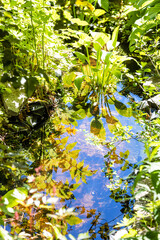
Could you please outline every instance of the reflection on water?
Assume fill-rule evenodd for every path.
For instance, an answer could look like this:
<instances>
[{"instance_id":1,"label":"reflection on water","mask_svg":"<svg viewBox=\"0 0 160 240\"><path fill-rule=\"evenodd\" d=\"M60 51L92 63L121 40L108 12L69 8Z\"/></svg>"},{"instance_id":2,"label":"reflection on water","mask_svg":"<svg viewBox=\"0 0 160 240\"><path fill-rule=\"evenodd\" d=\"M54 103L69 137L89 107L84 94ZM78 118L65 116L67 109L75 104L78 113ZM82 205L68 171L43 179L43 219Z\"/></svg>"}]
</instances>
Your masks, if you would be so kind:
<instances>
[{"instance_id":1,"label":"reflection on water","mask_svg":"<svg viewBox=\"0 0 160 240\"><path fill-rule=\"evenodd\" d=\"M98 97L92 93L90 99L62 108L58 107L54 114L43 128L40 128L41 119L46 121L50 116L48 110L54 106L45 105L38 101L31 103L29 109L23 109L21 120L16 117L9 120L14 129L9 131L4 143L11 146L11 149L16 149L12 157L10 153L12 151L6 148L2 161L5 159L6 168L17 160L16 166L22 171L21 178L24 177L24 183L27 173L29 176L31 189L36 189L37 193L58 197L60 201L56 205L54 210L48 209L50 215L55 216L61 207L67 208L73 208L74 210L82 220L69 215L54 219L53 223L58 225L61 220L61 230L67 229L65 225L69 224L67 232L77 237L79 233L83 233L89 231L91 239L107 239L109 232L122 217L122 213L124 213L124 208L129 209L127 203L123 202L118 202L117 198L125 195L118 188L121 179L125 180L131 170L130 165L138 162L143 155L143 145L131 136L141 129L136 123L126 98L116 93L112 96L105 96L99 101ZM24 118L24 112L31 115L31 119L36 116L36 127L30 125L30 128L26 128L28 117ZM15 186L21 186L13 174L7 183L11 182L7 188L13 189L13 184L18 184ZM40 219L34 205L35 217L36 224L40 224L44 219ZM128 126L132 126L132 134L128 135ZM49 221L46 214L45 213L45 221ZM15 138L11 137L15 130ZM116 134L122 138L116 138ZM21 213L25 210L21 208ZM16 172L16 167L13 172ZM11 175L10 167L9 172ZM18 151L22 154L21 156Z\"/></svg>"},{"instance_id":2,"label":"reflection on water","mask_svg":"<svg viewBox=\"0 0 160 240\"><path fill-rule=\"evenodd\" d=\"M87 118L77 121L78 123L76 134L69 137L68 143L78 142L74 148L75 149L81 149L79 154L78 161L84 160L85 165L89 165L89 169L98 170L93 176L87 177L87 183L82 183L77 190L74 191L75 200L68 200L66 203L67 207L75 207L80 214L81 219L83 220L82 223L70 228L71 233L77 238L78 233L89 231L93 239L107 239L107 235L108 231L112 229L115 224L122 219L121 204L117 202L110 198L111 192L106 186L108 184L108 180L105 176L104 172L102 171L104 167L104 157L108 151L106 147L100 143L98 138L94 134L90 133L90 123L93 117ZM143 145L135 139L130 139L130 143L123 141L117 147L117 152L125 152L127 149L130 152L128 161L133 164L140 160L140 156L142 156L143 149ZM128 118L120 116L115 110L113 105L112 107L112 114L117 117L120 122L125 126L130 125L133 127L132 131L137 132L140 128L135 122L133 117ZM71 184L72 180L68 173L62 173L62 171L58 170L58 172L52 176L58 181L66 182L66 177ZM120 164L114 164L114 168L119 176L124 178L129 174L130 170L122 171L120 169ZM114 135L108 130L107 123L103 120L103 125L106 131L106 138L108 142L110 137Z\"/></svg>"}]
</instances>

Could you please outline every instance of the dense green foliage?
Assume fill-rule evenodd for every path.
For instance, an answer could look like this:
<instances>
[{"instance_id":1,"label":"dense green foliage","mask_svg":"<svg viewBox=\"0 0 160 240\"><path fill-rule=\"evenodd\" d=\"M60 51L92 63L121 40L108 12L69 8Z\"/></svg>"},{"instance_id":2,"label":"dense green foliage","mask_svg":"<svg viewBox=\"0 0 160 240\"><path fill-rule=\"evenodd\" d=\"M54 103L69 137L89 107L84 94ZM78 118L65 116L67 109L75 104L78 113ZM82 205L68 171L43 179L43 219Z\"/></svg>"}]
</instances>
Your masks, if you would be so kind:
<instances>
[{"instance_id":1,"label":"dense green foliage","mask_svg":"<svg viewBox=\"0 0 160 240\"><path fill-rule=\"evenodd\" d=\"M55 0L51 1L39 0L0 0L0 7L0 125L1 129L0 138L0 191L1 195L0 204L0 239L76 239L68 231L68 225L72 226L83 222L78 215L84 209L65 208L65 200L74 199L74 191L91 176L96 172L86 167L84 161L78 162L79 150L73 150L77 143L68 143L70 137L76 133L77 120L81 120L87 117L93 117L90 124L90 132L95 144L100 144L106 147L105 166L103 170L110 183L108 187L111 192L111 197L123 205L124 220L114 228L125 226L128 232L121 239L133 239L137 240L160 239L160 167L159 156L160 141L158 132L160 124L159 116L160 44L160 5L159 0L126 0L122 1L110 0ZM144 143L146 155L145 159L133 166L129 161L129 150L118 153L116 147L120 142L129 141L132 137ZM111 105L115 105L115 111L120 115L128 118L132 116L142 127L142 131L134 135L131 126L123 126L110 110ZM125 179L115 177L114 164L120 165L122 171L132 167L132 174ZM57 172L59 168L64 172L68 172L72 180L58 181L53 178L53 172ZM128 97L129 104L125 104L118 100L115 93L120 82L122 86L120 93ZM104 224L99 230L103 240L109 238L108 228ZM104 119L113 135L110 141L106 141L106 131L103 125ZM78 239L96 239L95 235L89 236L88 232L79 234ZM139 95L142 99L141 103L137 103L132 97L132 93ZM95 211L91 210L90 215L94 215ZM98 225L95 215L94 224Z\"/></svg>"}]
</instances>

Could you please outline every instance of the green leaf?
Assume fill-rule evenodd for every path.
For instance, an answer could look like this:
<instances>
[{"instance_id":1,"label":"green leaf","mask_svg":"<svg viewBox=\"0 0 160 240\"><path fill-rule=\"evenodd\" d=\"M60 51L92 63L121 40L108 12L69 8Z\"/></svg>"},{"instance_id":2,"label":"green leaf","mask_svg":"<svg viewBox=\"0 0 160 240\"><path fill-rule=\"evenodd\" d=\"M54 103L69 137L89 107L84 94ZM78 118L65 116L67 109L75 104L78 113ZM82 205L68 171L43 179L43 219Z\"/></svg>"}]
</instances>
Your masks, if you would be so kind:
<instances>
[{"instance_id":1,"label":"green leaf","mask_svg":"<svg viewBox=\"0 0 160 240\"><path fill-rule=\"evenodd\" d=\"M152 185L154 186L154 190L155 189L157 194L159 194L160 192L160 171L156 172L152 172L151 175Z\"/></svg>"},{"instance_id":2,"label":"green leaf","mask_svg":"<svg viewBox=\"0 0 160 240\"><path fill-rule=\"evenodd\" d=\"M80 218L73 215L70 216L66 218L67 223L71 225L71 226L76 225L81 223L82 221Z\"/></svg>"},{"instance_id":3,"label":"green leaf","mask_svg":"<svg viewBox=\"0 0 160 240\"><path fill-rule=\"evenodd\" d=\"M148 231L146 234L146 238L147 236L146 240L154 240L152 239L156 240L159 240L160 238L160 236L159 232L155 231L151 230L153 231Z\"/></svg>"},{"instance_id":4,"label":"green leaf","mask_svg":"<svg viewBox=\"0 0 160 240\"><path fill-rule=\"evenodd\" d=\"M76 76L77 75L73 72L72 72L68 74L66 74L64 75L62 79L63 79L63 82L65 86L70 87L71 87L72 84Z\"/></svg>"},{"instance_id":5,"label":"green leaf","mask_svg":"<svg viewBox=\"0 0 160 240\"><path fill-rule=\"evenodd\" d=\"M87 59L87 57L82 53L78 52L74 52L77 57L78 57L84 64Z\"/></svg>"},{"instance_id":6,"label":"green leaf","mask_svg":"<svg viewBox=\"0 0 160 240\"><path fill-rule=\"evenodd\" d=\"M80 120L84 119L86 117L86 113L84 109L79 109L79 110L73 113L72 115L75 119Z\"/></svg>"},{"instance_id":7,"label":"green leaf","mask_svg":"<svg viewBox=\"0 0 160 240\"><path fill-rule=\"evenodd\" d=\"M119 26L115 28L112 34L112 45L115 49L117 41L118 38Z\"/></svg>"},{"instance_id":8,"label":"green leaf","mask_svg":"<svg viewBox=\"0 0 160 240\"><path fill-rule=\"evenodd\" d=\"M37 78L33 77L31 77L27 79L26 77L25 88L25 89L27 97L31 97L35 90L38 85L38 81Z\"/></svg>"},{"instance_id":9,"label":"green leaf","mask_svg":"<svg viewBox=\"0 0 160 240\"><path fill-rule=\"evenodd\" d=\"M72 23L74 23L80 26L87 26L88 24L88 22L81 20L78 18L73 18L71 19Z\"/></svg>"},{"instance_id":10,"label":"green leaf","mask_svg":"<svg viewBox=\"0 0 160 240\"><path fill-rule=\"evenodd\" d=\"M98 3L100 6L101 7L107 11L108 11L109 5L109 0L98 0Z\"/></svg>"},{"instance_id":11,"label":"green leaf","mask_svg":"<svg viewBox=\"0 0 160 240\"><path fill-rule=\"evenodd\" d=\"M109 60L112 54L112 52L108 52L104 50L102 50L102 55L101 59L103 60L105 64L108 64L110 60Z\"/></svg>"},{"instance_id":12,"label":"green leaf","mask_svg":"<svg viewBox=\"0 0 160 240\"><path fill-rule=\"evenodd\" d=\"M81 88L82 83L85 77L83 76L84 77L79 77L75 78L74 83L78 90L82 89Z\"/></svg>"},{"instance_id":13,"label":"green leaf","mask_svg":"<svg viewBox=\"0 0 160 240\"><path fill-rule=\"evenodd\" d=\"M99 53L100 52L102 47L100 43L96 42L94 42L93 46L95 50Z\"/></svg>"},{"instance_id":14,"label":"green leaf","mask_svg":"<svg viewBox=\"0 0 160 240\"><path fill-rule=\"evenodd\" d=\"M28 192L26 189L26 188L21 187L19 188L18 188L11 190L5 194L2 198L3 201L7 208L9 207L11 208L19 204L19 202L24 201L26 199Z\"/></svg>"},{"instance_id":15,"label":"green leaf","mask_svg":"<svg viewBox=\"0 0 160 240\"><path fill-rule=\"evenodd\" d=\"M100 9L96 9L94 12L94 14L97 18L98 17L106 13L104 10Z\"/></svg>"},{"instance_id":16,"label":"green leaf","mask_svg":"<svg viewBox=\"0 0 160 240\"><path fill-rule=\"evenodd\" d=\"M52 225L53 228L56 236L57 238L58 239L63 240L67 240L67 238L61 234L59 229L55 226Z\"/></svg>"}]
</instances>

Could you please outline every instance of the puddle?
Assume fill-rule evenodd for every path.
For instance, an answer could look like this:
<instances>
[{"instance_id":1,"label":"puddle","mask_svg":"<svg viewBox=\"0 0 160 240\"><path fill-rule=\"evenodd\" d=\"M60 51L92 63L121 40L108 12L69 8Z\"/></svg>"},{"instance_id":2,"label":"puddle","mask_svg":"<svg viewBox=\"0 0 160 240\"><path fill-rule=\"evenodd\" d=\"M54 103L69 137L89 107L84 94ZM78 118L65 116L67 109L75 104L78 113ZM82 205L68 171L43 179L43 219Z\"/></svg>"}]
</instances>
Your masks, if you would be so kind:
<instances>
[{"instance_id":1,"label":"puddle","mask_svg":"<svg viewBox=\"0 0 160 240\"><path fill-rule=\"evenodd\" d=\"M74 148L75 149L81 149L77 161L79 162L83 160L85 165L89 165L89 169L98 171L92 176L86 178L86 183L82 183L77 190L74 191L75 199L69 200L66 201L66 207L73 207L78 210L80 218L83 220L82 223L75 226L70 227L69 231L73 236L77 237L79 233L90 231L90 235L92 236L92 239L106 239L104 235L104 226L112 230L114 225L122 219L123 215L121 211L122 207L120 203L116 202L110 197L111 193L107 186L109 182L103 171L105 158L103 157L107 154L108 150L105 146L99 143L99 138L90 132L90 125L93 117L87 118L87 117L82 120L77 120L78 124L76 128L76 134L69 137L68 144L71 143L78 142ZM130 143L125 141L120 143L117 147L116 152L124 152L129 150L129 154L128 161L133 164L139 162L144 155L143 150L143 144L139 142L135 139L130 139ZM132 126L132 132L137 133L141 128L135 121L134 117L124 117L117 113L115 109L114 105L111 105L111 111L113 115L120 121L123 126ZM66 177L71 184L72 180L69 173L64 173L60 170L55 174L53 174L53 178L57 181L66 182ZM131 169L124 171L120 170L120 164L114 164L114 169L117 173L119 177L123 178L127 177L131 170ZM106 141L109 141L113 134L108 130L108 125L103 117L102 119L104 128L106 132ZM117 95L117 99L124 102L123 103L127 104L128 100L121 96ZM101 230L101 229L103 229L103 235ZM105 232L108 232L107 228Z\"/></svg>"}]
</instances>

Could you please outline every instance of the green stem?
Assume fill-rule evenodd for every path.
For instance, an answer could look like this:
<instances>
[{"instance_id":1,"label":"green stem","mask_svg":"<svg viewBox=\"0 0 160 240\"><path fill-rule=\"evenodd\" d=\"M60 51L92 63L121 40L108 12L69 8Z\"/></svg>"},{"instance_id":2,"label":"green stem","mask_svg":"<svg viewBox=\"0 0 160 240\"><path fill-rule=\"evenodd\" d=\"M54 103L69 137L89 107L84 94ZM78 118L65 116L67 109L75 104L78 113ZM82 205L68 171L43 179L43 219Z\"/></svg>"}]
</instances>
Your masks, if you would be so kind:
<instances>
[{"instance_id":1,"label":"green stem","mask_svg":"<svg viewBox=\"0 0 160 240\"><path fill-rule=\"evenodd\" d=\"M44 38L45 28L45 24L43 21L43 26L42 39L42 56L43 70L45 67L45 52L44 49L45 51L44 46ZM43 10L44 8L44 0L43 1Z\"/></svg>"},{"instance_id":2,"label":"green stem","mask_svg":"<svg viewBox=\"0 0 160 240\"><path fill-rule=\"evenodd\" d=\"M31 20L31 24L33 33L34 44L34 48L36 56L37 64L39 66L38 56L37 51L37 46L35 34L35 30L33 22L33 16L32 9L32 5L31 8L30 16ZM31 2L32 4L32 1Z\"/></svg>"}]
</instances>

